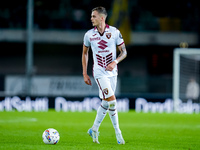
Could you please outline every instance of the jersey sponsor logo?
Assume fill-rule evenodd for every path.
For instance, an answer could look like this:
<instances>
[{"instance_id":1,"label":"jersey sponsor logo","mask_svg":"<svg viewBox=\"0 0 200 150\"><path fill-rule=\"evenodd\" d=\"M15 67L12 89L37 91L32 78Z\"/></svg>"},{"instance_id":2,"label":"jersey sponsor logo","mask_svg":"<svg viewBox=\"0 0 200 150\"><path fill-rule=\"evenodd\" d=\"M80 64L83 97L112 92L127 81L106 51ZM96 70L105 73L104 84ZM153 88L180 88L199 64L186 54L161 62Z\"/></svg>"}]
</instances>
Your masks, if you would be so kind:
<instances>
[{"instance_id":1,"label":"jersey sponsor logo","mask_svg":"<svg viewBox=\"0 0 200 150\"><path fill-rule=\"evenodd\" d=\"M103 67L101 68L106 68L106 66L112 62L113 59L112 56L113 58L112 53L108 54L107 56L103 57L97 54L96 55L97 61L99 66Z\"/></svg>"},{"instance_id":2,"label":"jersey sponsor logo","mask_svg":"<svg viewBox=\"0 0 200 150\"><path fill-rule=\"evenodd\" d=\"M109 92L107 88L105 88L104 90L103 88L103 93L107 95L108 95Z\"/></svg>"},{"instance_id":3,"label":"jersey sponsor logo","mask_svg":"<svg viewBox=\"0 0 200 150\"><path fill-rule=\"evenodd\" d=\"M99 43L98 41L99 46L98 47L103 50L107 47L109 47L105 44L107 44L107 42L103 40L102 39Z\"/></svg>"},{"instance_id":4,"label":"jersey sponsor logo","mask_svg":"<svg viewBox=\"0 0 200 150\"><path fill-rule=\"evenodd\" d=\"M90 38L90 41L100 40L100 37L96 37L94 38Z\"/></svg>"},{"instance_id":5,"label":"jersey sponsor logo","mask_svg":"<svg viewBox=\"0 0 200 150\"><path fill-rule=\"evenodd\" d=\"M111 33L106 33L106 36L109 40L111 37Z\"/></svg>"},{"instance_id":6,"label":"jersey sponsor logo","mask_svg":"<svg viewBox=\"0 0 200 150\"><path fill-rule=\"evenodd\" d=\"M108 51L110 50L105 50L101 51L98 51L98 53L110 52Z\"/></svg>"}]
</instances>

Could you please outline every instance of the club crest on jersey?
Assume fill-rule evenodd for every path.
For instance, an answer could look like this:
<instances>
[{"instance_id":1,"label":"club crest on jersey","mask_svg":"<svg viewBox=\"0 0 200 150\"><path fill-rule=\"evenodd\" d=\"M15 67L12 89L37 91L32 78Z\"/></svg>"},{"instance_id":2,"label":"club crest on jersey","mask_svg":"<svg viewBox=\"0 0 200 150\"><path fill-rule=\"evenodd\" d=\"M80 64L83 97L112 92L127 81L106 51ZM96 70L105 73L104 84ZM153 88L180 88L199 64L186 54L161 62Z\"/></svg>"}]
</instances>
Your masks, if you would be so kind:
<instances>
[{"instance_id":1,"label":"club crest on jersey","mask_svg":"<svg viewBox=\"0 0 200 150\"><path fill-rule=\"evenodd\" d=\"M109 40L111 37L111 33L106 33L106 36Z\"/></svg>"},{"instance_id":2,"label":"club crest on jersey","mask_svg":"<svg viewBox=\"0 0 200 150\"><path fill-rule=\"evenodd\" d=\"M107 96L108 94L108 89L106 87L104 90L103 88L103 94L104 92Z\"/></svg>"}]
</instances>

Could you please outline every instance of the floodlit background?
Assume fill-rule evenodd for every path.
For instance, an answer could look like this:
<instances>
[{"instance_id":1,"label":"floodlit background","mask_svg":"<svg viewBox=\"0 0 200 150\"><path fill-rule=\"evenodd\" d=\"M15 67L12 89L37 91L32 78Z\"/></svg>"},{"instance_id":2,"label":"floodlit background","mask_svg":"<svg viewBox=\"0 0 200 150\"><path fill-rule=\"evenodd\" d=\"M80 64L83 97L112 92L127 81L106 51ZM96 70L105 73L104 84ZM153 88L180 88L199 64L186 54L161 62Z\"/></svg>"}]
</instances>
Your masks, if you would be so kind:
<instances>
[{"instance_id":1,"label":"floodlit background","mask_svg":"<svg viewBox=\"0 0 200 150\"><path fill-rule=\"evenodd\" d=\"M128 55L126 59L118 65L119 71L119 78L117 94L120 97L136 98L141 97L148 99L152 99L163 100L167 98L172 98L173 66L173 49L179 47L180 42L187 42L190 48L200 46L200 6L197 1L187 0L164 0L160 1L154 0L100 0L102 1L86 0L79 1L73 0L58 0L54 1L44 0L29 0L33 4L28 7L28 0L5 0L0 6L0 90L1 97L10 96L54 96L75 97L98 96L98 90L95 86L96 82L93 82L94 88L87 87L83 82L81 61L83 36L86 31L92 28L90 19L91 13L91 9L97 6L104 6L107 10L108 14L107 23L120 29L126 44ZM88 72L92 77L92 68L93 62L90 52L90 58ZM33 14L29 14L26 8L33 8ZM28 47L28 43L33 46Z\"/></svg>"},{"instance_id":2,"label":"floodlit background","mask_svg":"<svg viewBox=\"0 0 200 150\"><path fill-rule=\"evenodd\" d=\"M85 149L146 150L168 150L199 149L200 145L200 115L200 105L197 100L179 101L175 110L173 98L173 62L180 68L179 74L180 84L176 91L180 90L179 96L185 97L186 86L192 73L200 84L200 54L191 56L185 55L185 52L178 49L174 55L174 49L179 47L181 41L187 43L190 48L200 48L200 6L197 0L5 0L0 2L0 130L1 136L0 149L14 150L35 149L50 149L57 150L68 149L72 150ZM105 6L108 12L107 24L117 27L122 33L127 49L128 55L126 59L118 64L119 75L116 93L120 128L123 134L126 144L122 146L117 144L113 127L108 114L105 118L100 127L99 145L94 144L87 134L88 129L92 126L96 113L101 101L98 97L98 89L94 80L92 79L93 86L88 86L83 82L81 61L83 38L86 31L93 28L90 21L91 11L95 6ZM55 128L60 134L60 142L55 145L45 145L42 140L42 133L49 128ZM88 73L92 78L92 68L93 62L90 50ZM180 58L180 62L173 60L173 56ZM199 49L193 50L194 54L200 53ZM172 113L174 110L179 113Z\"/></svg>"}]
</instances>

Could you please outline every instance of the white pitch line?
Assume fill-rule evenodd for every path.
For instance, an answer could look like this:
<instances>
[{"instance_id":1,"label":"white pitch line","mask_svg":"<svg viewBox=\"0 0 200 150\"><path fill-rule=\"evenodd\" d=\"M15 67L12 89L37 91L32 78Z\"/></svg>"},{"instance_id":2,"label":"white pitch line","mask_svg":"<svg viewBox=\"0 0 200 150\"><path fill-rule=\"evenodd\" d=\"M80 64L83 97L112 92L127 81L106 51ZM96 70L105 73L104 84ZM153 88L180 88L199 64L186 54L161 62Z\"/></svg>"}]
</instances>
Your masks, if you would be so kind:
<instances>
[{"instance_id":1,"label":"white pitch line","mask_svg":"<svg viewBox=\"0 0 200 150\"><path fill-rule=\"evenodd\" d=\"M36 122L37 120L37 118L24 118L20 117L18 118L6 119L4 120L0 119L0 123L10 123L23 122Z\"/></svg>"}]
</instances>

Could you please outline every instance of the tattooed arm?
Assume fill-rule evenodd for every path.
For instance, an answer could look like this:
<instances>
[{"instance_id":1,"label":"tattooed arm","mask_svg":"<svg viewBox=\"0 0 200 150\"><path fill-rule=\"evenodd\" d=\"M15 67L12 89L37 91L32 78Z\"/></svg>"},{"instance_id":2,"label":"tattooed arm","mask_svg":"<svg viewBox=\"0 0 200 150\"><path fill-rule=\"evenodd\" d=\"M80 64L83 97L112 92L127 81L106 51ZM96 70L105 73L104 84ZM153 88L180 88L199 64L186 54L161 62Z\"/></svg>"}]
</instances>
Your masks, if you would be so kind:
<instances>
[{"instance_id":1,"label":"tattooed arm","mask_svg":"<svg viewBox=\"0 0 200 150\"><path fill-rule=\"evenodd\" d=\"M122 61L122 60L126 58L127 54L126 48L124 42L122 45L118 46L118 48L120 52L120 54L118 56L116 60L111 63L106 67L106 71L112 71L117 64L118 63Z\"/></svg>"},{"instance_id":2,"label":"tattooed arm","mask_svg":"<svg viewBox=\"0 0 200 150\"><path fill-rule=\"evenodd\" d=\"M122 45L118 46L118 50L119 48L120 53L117 58L116 61L117 59L118 63L122 61L122 60L126 58L127 54L126 48L124 42Z\"/></svg>"}]
</instances>

